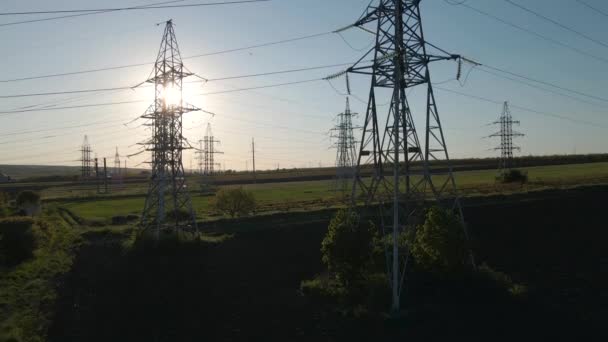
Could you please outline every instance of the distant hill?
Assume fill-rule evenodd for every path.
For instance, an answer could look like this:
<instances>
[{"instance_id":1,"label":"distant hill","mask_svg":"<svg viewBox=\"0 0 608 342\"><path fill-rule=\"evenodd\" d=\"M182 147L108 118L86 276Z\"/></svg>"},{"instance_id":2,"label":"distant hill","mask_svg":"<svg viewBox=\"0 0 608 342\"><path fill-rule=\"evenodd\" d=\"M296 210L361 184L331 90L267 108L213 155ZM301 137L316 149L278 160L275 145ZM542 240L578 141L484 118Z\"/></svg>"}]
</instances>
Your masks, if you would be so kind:
<instances>
[{"instance_id":1,"label":"distant hill","mask_svg":"<svg viewBox=\"0 0 608 342\"><path fill-rule=\"evenodd\" d=\"M18 180L26 178L56 176L76 176L80 174L80 166L60 166L38 165L0 165L0 172L14 179Z\"/></svg>"}]
</instances>

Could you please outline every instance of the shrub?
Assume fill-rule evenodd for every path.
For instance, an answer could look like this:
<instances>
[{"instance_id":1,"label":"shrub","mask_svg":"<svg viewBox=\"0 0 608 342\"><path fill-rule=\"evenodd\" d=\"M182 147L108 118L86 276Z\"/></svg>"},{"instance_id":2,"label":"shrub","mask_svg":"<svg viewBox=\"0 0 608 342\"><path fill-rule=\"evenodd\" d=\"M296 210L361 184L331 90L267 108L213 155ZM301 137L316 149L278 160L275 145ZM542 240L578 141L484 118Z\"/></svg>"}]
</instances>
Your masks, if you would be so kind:
<instances>
[{"instance_id":1,"label":"shrub","mask_svg":"<svg viewBox=\"0 0 608 342\"><path fill-rule=\"evenodd\" d=\"M418 226L415 232L408 237L408 242L411 253L415 260L417 265L423 269L434 273L443 274L447 274L460 273L465 270L469 253L464 232L464 228L457 216L448 210L437 207L433 207L427 212L424 224Z\"/></svg>"},{"instance_id":2,"label":"shrub","mask_svg":"<svg viewBox=\"0 0 608 342\"><path fill-rule=\"evenodd\" d=\"M510 295L518 297L523 296L527 293L527 287L521 284L516 283L506 274L495 270L490 267L485 263L478 267L477 272L480 277L487 282L491 282L491 285L501 290L507 291Z\"/></svg>"},{"instance_id":3,"label":"shrub","mask_svg":"<svg viewBox=\"0 0 608 342\"><path fill-rule=\"evenodd\" d=\"M26 190L19 193L16 199L16 204L18 208L24 212L27 216L32 216L40 211L40 195L34 191Z\"/></svg>"},{"instance_id":4,"label":"shrub","mask_svg":"<svg viewBox=\"0 0 608 342\"><path fill-rule=\"evenodd\" d=\"M340 284L346 288L353 286L363 278L372 263L375 249L378 239L376 227L372 223L364 224L360 224L358 214L346 210L339 210L330 222L327 233L322 242L321 250L322 256L322 260L328 268L336 277Z\"/></svg>"},{"instance_id":5,"label":"shrub","mask_svg":"<svg viewBox=\"0 0 608 342\"><path fill-rule=\"evenodd\" d=\"M528 179L528 176L526 172L516 169L510 169L502 173L498 178L498 180L503 183L527 183Z\"/></svg>"},{"instance_id":6,"label":"shrub","mask_svg":"<svg viewBox=\"0 0 608 342\"><path fill-rule=\"evenodd\" d=\"M215 197L215 208L219 211L232 217L247 215L255 210L256 204L255 198L252 193L241 188L237 188L235 189L223 189L218 192Z\"/></svg>"},{"instance_id":7,"label":"shrub","mask_svg":"<svg viewBox=\"0 0 608 342\"><path fill-rule=\"evenodd\" d=\"M27 217L12 217L0 220L0 258L1 263L8 266L13 266L31 257L36 246L36 240L33 228L34 220Z\"/></svg>"}]
</instances>

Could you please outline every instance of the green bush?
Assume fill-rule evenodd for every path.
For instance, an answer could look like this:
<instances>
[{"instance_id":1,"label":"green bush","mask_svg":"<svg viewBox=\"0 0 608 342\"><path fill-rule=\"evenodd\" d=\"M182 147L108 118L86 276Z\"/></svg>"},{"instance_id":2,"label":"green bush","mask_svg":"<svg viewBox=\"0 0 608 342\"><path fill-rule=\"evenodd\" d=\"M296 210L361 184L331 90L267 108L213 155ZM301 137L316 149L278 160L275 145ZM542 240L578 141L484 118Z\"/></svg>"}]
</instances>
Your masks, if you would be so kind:
<instances>
[{"instance_id":1,"label":"green bush","mask_svg":"<svg viewBox=\"0 0 608 342\"><path fill-rule=\"evenodd\" d=\"M17 195L16 202L17 207L27 215L31 216L39 212L40 208L40 195L34 191L26 190L22 191Z\"/></svg>"},{"instance_id":2,"label":"green bush","mask_svg":"<svg viewBox=\"0 0 608 342\"><path fill-rule=\"evenodd\" d=\"M1 263L7 266L13 266L31 257L36 246L36 240L34 230L34 220L27 217L12 217L10 218L0 219L0 259Z\"/></svg>"},{"instance_id":3,"label":"green bush","mask_svg":"<svg viewBox=\"0 0 608 342\"><path fill-rule=\"evenodd\" d=\"M460 220L455 214L448 210L437 207L433 207L427 212L424 224L417 227L416 231L408 236L408 243L411 254L414 258L417 266L427 271L445 275L463 272L468 264L469 251L466 240L463 227Z\"/></svg>"},{"instance_id":4,"label":"green bush","mask_svg":"<svg viewBox=\"0 0 608 342\"><path fill-rule=\"evenodd\" d=\"M360 224L358 214L345 210L339 210L330 222L327 233L322 242L321 250L322 256L322 260L325 264L330 272L335 275L340 284L346 288L352 287L364 277L372 263L374 254L378 240L377 228L372 223Z\"/></svg>"},{"instance_id":5,"label":"green bush","mask_svg":"<svg viewBox=\"0 0 608 342\"><path fill-rule=\"evenodd\" d=\"M502 173L498 178L498 180L503 183L523 183L521 184L527 183L528 179L528 176L526 172L516 169L510 169Z\"/></svg>"},{"instance_id":6,"label":"green bush","mask_svg":"<svg viewBox=\"0 0 608 342\"><path fill-rule=\"evenodd\" d=\"M256 202L254 194L241 188L237 188L235 189L221 189L216 195L214 204L216 209L223 214L227 214L233 217L246 215L254 211L256 207Z\"/></svg>"},{"instance_id":7,"label":"green bush","mask_svg":"<svg viewBox=\"0 0 608 342\"><path fill-rule=\"evenodd\" d=\"M505 290L510 294L517 297L524 296L527 292L527 287L521 284L516 283L506 274L495 270L490 267L485 263L477 268L477 274L482 277L485 281L490 283L494 286L501 290Z\"/></svg>"}]
</instances>

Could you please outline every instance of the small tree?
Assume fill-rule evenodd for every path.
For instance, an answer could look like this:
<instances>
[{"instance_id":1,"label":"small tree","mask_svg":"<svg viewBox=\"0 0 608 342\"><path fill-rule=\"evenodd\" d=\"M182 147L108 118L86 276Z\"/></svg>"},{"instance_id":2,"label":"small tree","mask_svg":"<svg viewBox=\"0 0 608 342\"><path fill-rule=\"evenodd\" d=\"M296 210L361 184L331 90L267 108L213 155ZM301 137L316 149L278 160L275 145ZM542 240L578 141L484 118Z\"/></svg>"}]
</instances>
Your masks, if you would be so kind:
<instances>
[{"instance_id":1,"label":"small tree","mask_svg":"<svg viewBox=\"0 0 608 342\"><path fill-rule=\"evenodd\" d=\"M417 265L431 272L442 274L451 274L458 273L464 270L467 264L467 258L469 253L464 232L464 228L456 215L448 210L437 207L434 207L428 210L424 224L418 226L415 233L408 236L411 254L415 259Z\"/></svg>"},{"instance_id":2,"label":"small tree","mask_svg":"<svg viewBox=\"0 0 608 342\"><path fill-rule=\"evenodd\" d=\"M365 224L360 224L358 214L346 210L339 210L330 222L327 233L322 243L321 249L322 255L322 260L327 266L329 271L336 275L337 280L346 288L350 287L362 278L371 265L378 236L376 228L373 224L369 223Z\"/></svg>"},{"instance_id":3,"label":"small tree","mask_svg":"<svg viewBox=\"0 0 608 342\"><path fill-rule=\"evenodd\" d=\"M255 210L256 204L255 198L252 193L241 188L237 188L235 189L222 189L218 191L215 197L215 206L217 210L232 217L247 215Z\"/></svg>"},{"instance_id":4,"label":"small tree","mask_svg":"<svg viewBox=\"0 0 608 342\"><path fill-rule=\"evenodd\" d=\"M26 190L19 193L16 199L16 204L19 209L23 211L26 215L31 216L37 214L40 210L40 195L34 191Z\"/></svg>"}]
</instances>

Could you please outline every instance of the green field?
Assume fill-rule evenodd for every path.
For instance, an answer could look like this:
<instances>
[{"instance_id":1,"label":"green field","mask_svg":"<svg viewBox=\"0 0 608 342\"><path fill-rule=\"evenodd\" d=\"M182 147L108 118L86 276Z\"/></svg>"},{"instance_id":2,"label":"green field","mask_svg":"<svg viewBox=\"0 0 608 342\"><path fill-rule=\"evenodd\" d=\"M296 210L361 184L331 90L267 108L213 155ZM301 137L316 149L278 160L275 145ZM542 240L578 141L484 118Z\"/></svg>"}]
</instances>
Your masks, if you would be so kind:
<instances>
[{"instance_id":1,"label":"green field","mask_svg":"<svg viewBox=\"0 0 608 342\"><path fill-rule=\"evenodd\" d=\"M462 194L466 196L517 192L553 188L560 188L586 184L608 183L608 163L591 163L554 166L531 167L522 169L528 172L529 182L524 185L515 184L507 185L495 183L496 171L492 170L457 172L456 177L457 185ZM333 181L309 181L259 184L247 184L242 187L253 192L258 202L259 212L276 212L309 210L318 209L341 205L340 196L331 190ZM109 220L112 216L132 214L140 214L144 203L143 187L138 186L139 195L134 195L126 198L114 197L91 197L74 200L59 201L59 204L78 216L88 220ZM194 208L198 217L204 219L218 216L209 204L213 201L213 196L203 196L193 191L191 195Z\"/></svg>"}]
</instances>

